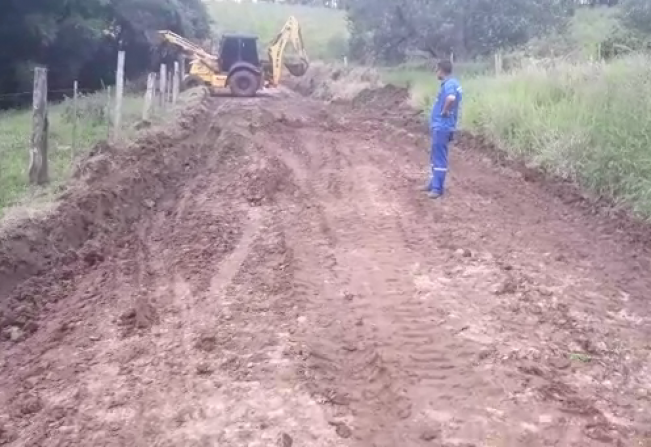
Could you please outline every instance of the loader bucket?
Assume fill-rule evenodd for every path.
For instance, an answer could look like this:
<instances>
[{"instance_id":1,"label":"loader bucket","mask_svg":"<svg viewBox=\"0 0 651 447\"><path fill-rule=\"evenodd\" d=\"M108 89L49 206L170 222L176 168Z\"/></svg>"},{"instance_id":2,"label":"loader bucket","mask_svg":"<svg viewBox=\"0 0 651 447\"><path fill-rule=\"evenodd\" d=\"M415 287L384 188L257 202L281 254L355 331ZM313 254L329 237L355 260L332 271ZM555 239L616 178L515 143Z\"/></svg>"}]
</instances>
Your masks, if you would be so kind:
<instances>
[{"instance_id":1,"label":"loader bucket","mask_svg":"<svg viewBox=\"0 0 651 447\"><path fill-rule=\"evenodd\" d=\"M298 59L294 61L286 61L284 65L291 74L298 77L305 75L309 67L309 62L305 59Z\"/></svg>"}]
</instances>

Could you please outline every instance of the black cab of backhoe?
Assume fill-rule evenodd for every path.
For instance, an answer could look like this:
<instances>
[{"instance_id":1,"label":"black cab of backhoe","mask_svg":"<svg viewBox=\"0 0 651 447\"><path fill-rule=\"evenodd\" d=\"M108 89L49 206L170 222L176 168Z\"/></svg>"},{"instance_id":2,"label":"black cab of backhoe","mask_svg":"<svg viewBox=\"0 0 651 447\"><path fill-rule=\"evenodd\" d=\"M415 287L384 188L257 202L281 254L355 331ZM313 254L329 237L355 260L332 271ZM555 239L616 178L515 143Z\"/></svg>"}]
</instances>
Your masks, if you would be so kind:
<instances>
[{"instance_id":1,"label":"black cab of backhoe","mask_svg":"<svg viewBox=\"0 0 651 447\"><path fill-rule=\"evenodd\" d=\"M258 37L254 35L238 34L224 34L221 39L219 49L220 67L223 72L229 72L235 64L243 62L259 68L260 64L257 45Z\"/></svg>"},{"instance_id":2,"label":"black cab of backhoe","mask_svg":"<svg viewBox=\"0 0 651 447\"><path fill-rule=\"evenodd\" d=\"M219 59L220 71L227 74L228 78L227 83L232 93L236 96L254 96L258 90L262 87L263 79L262 69L257 47L258 37L254 35L236 34L224 34L220 40L219 53Z\"/></svg>"}]
</instances>

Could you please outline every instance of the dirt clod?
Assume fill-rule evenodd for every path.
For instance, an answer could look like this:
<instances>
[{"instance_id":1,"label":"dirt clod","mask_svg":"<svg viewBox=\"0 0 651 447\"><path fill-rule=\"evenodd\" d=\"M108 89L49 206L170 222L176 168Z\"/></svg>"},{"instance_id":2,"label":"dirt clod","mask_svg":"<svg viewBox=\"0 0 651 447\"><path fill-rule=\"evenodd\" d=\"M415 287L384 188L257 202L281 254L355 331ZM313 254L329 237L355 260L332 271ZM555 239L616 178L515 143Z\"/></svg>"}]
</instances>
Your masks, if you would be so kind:
<instances>
[{"instance_id":1,"label":"dirt clod","mask_svg":"<svg viewBox=\"0 0 651 447\"><path fill-rule=\"evenodd\" d=\"M31 415L40 412L43 408L43 402L40 397L33 395L22 395L19 399L16 404L21 414L26 415Z\"/></svg>"},{"instance_id":2,"label":"dirt clod","mask_svg":"<svg viewBox=\"0 0 651 447\"><path fill-rule=\"evenodd\" d=\"M212 366L208 362L204 362L199 364L196 367L196 373L199 375L208 375L212 374L214 370Z\"/></svg>"},{"instance_id":3,"label":"dirt clod","mask_svg":"<svg viewBox=\"0 0 651 447\"><path fill-rule=\"evenodd\" d=\"M426 428L421 433L420 438L425 441L432 441L439 438L441 433L440 429Z\"/></svg>"},{"instance_id":4,"label":"dirt clod","mask_svg":"<svg viewBox=\"0 0 651 447\"><path fill-rule=\"evenodd\" d=\"M465 248L460 248L455 251L455 254L460 257L467 258L471 257L472 256L472 252L469 249Z\"/></svg>"},{"instance_id":5,"label":"dirt clod","mask_svg":"<svg viewBox=\"0 0 651 447\"><path fill-rule=\"evenodd\" d=\"M157 310L150 301L142 297L138 297L133 308L121 315L120 320L120 324L124 329L126 335L136 330L144 330L149 328L158 323L159 319Z\"/></svg>"},{"instance_id":6,"label":"dirt clod","mask_svg":"<svg viewBox=\"0 0 651 447\"><path fill-rule=\"evenodd\" d=\"M277 440L277 447L292 447L293 445L293 440L291 436L286 433L282 432L279 436Z\"/></svg>"},{"instance_id":7,"label":"dirt clod","mask_svg":"<svg viewBox=\"0 0 651 447\"><path fill-rule=\"evenodd\" d=\"M337 435L341 438L346 439L351 437L352 435L352 431L348 425L343 422L331 422L331 426L332 424L335 428L335 431Z\"/></svg>"},{"instance_id":8,"label":"dirt clod","mask_svg":"<svg viewBox=\"0 0 651 447\"><path fill-rule=\"evenodd\" d=\"M214 352L217 347L217 337L210 335L203 335L196 341L195 346L198 349L205 352Z\"/></svg>"}]
</instances>

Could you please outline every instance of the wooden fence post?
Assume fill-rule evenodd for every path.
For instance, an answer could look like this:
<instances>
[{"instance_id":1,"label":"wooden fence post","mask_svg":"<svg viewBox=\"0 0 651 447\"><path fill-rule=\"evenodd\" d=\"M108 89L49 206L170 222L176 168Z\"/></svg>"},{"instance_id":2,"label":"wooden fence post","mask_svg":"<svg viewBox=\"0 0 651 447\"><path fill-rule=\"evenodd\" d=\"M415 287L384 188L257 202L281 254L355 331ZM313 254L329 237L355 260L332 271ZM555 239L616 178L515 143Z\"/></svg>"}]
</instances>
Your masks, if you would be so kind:
<instances>
[{"instance_id":1,"label":"wooden fence post","mask_svg":"<svg viewBox=\"0 0 651 447\"><path fill-rule=\"evenodd\" d=\"M75 80L73 86L73 111L74 115L73 120L72 138L71 151L71 159L74 159L75 155L77 151L77 145L78 123L79 114L78 105L78 81Z\"/></svg>"},{"instance_id":2,"label":"wooden fence post","mask_svg":"<svg viewBox=\"0 0 651 447\"><path fill-rule=\"evenodd\" d=\"M156 81L156 73L149 73L147 81L147 88L145 96L143 112L142 117L143 121L149 121L151 114L151 109L153 101L155 85Z\"/></svg>"},{"instance_id":3,"label":"wooden fence post","mask_svg":"<svg viewBox=\"0 0 651 447\"><path fill-rule=\"evenodd\" d=\"M173 72L169 71L167 76L168 86L167 97L167 101L170 105L172 103L173 89Z\"/></svg>"},{"instance_id":4,"label":"wooden fence post","mask_svg":"<svg viewBox=\"0 0 651 447\"><path fill-rule=\"evenodd\" d=\"M47 68L43 67L36 67L34 75L33 100L33 125L31 141L30 158L28 173L30 184L41 185L47 183L49 179L48 172L48 129L49 124L47 110L47 93L48 88L47 83Z\"/></svg>"},{"instance_id":5,"label":"wooden fence post","mask_svg":"<svg viewBox=\"0 0 651 447\"><path fill-rule=\"evenodd\" d=\"M495 74L498 75L502 74L503 68L503 63L502 56L501 52L497 52L496 54L495 52Z\"/></svg>"},{"instance_id":6,"label":"wooden fence post","mask_svg":"<svg viewBox=\"0 0 651 447\"><path fill-rule=\"evenodd\" d=\"M180 71L179 63L178 61L174 63L173 79L172 88L173 86L172 93L172 100L173 104L176 104L180 91L180 79L179 81Z\"/></svg>"},{"instance_id":7,"label":"wooden fence post","mask_svg":"<svg viewBox=\"0 0 651 447\"><path fill-rule=\"evenodd\" d=\"M161 109L165 109L166 93L167 85L166 81L167 69L165 64L161 64L160 69L159 88Z\"/></svg>"},{"instance_id":8,"label":"wooden fence post","mask_svg":"<svg viewBox=\"0 0 651 447\"><path fill-rule=\"evenodd\" d=\"M125 53L124 51L119 51L118 54L116 77L116 96L114 114L114 121L113 125L114 129L113 134L113 138L117 140L120 136L121 129L122 109L124 86L124 75Z\"/></svg>"},{"instance_id":9,"label":"wooden fence post","mask_svg":"<svg viewBox=\"0 0 651 447\"><path fill-rule=\"evenodd\" d=\"M111 86L107 86L106 91L107 95L106 112L105 114L107 123L107 140L109 140L110 142L111 136L111 124L112 120L111 116L112 108L111 104L112 104Z\"/></svg>"}]
</instances>

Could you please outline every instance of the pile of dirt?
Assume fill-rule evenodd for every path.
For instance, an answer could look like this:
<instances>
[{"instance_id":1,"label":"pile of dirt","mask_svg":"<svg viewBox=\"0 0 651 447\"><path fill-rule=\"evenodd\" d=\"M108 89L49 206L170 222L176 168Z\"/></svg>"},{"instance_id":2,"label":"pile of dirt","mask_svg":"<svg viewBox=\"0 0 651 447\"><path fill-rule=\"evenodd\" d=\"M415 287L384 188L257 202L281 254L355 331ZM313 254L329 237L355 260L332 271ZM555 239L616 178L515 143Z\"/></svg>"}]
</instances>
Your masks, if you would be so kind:
<instances>
[{"instance_id":1,"label":"pile of dirt","mask_svg":"<svg viewBox=\"0 0 651 447\"><path fill-rule=\"evenodd\" d=\"M396 109L407 108L410 97L409 90L403 87L400 87L390 84L375 88L367 88L361 91L353 98L352 103L354 107L370 107L377 110L386 109Z\"/></svg>"},{"instance_id":2,"label":"pile of dirt","mask_svg":"<svg viewBox=\"0 0 651 447\"><path fill-rule=\"evenodd\" d=\"M393 124L414 133L425 133L427 129L426 122L423 118L422 111L414 106L412 102L409 88L401 87L390 84L384 84L379 73L372 68L354 67L348 67L337 65L316 64L311 66L306 75L300 78L288 80L287 85L292 89L302 95L326 101L333 105L341 106L345 109L351 107L363 114L381 115L387 124Z\"/></svg>"},{"instance_id":3,"label":"pile of dirt","mask_svg":"<svg viewBox=\"0 0 651 447\"><path fill-rule=\"evenodd\" d=\"M301 77L289 78L285 81L289 87L303 95L329 102L350 102L362 91L376 89L383 86L379 74L373 68L357 67L351 67L335 64L328 64L316 63L311 65L305 75Z\"/></svg>"},{"instance_id":4,"label":"pile of dirt","mask_svg":"<svg viewBox=\"0 0 651 447\"><path fill-rule=\"evenodd\" d=\"M78 272L97 264L109 256L117 234L128 231L132 224L150 211L164 191L166 183L175 172L182 171L189 155L175 149L185 147L176 143L185 140L207 112L209 99L203 90L186 99L185 107L178 112L176 121L163 127L154 127L143 133L131 144L119 146L110 145L105 142L99 143L78 166L71 184L58 199L50 211L38 217L2 223L0 230L0 333L6 338L17 339L36 330L35 317L43 306L62 298L73 285Z\"/></svg>"}]
</instances>

